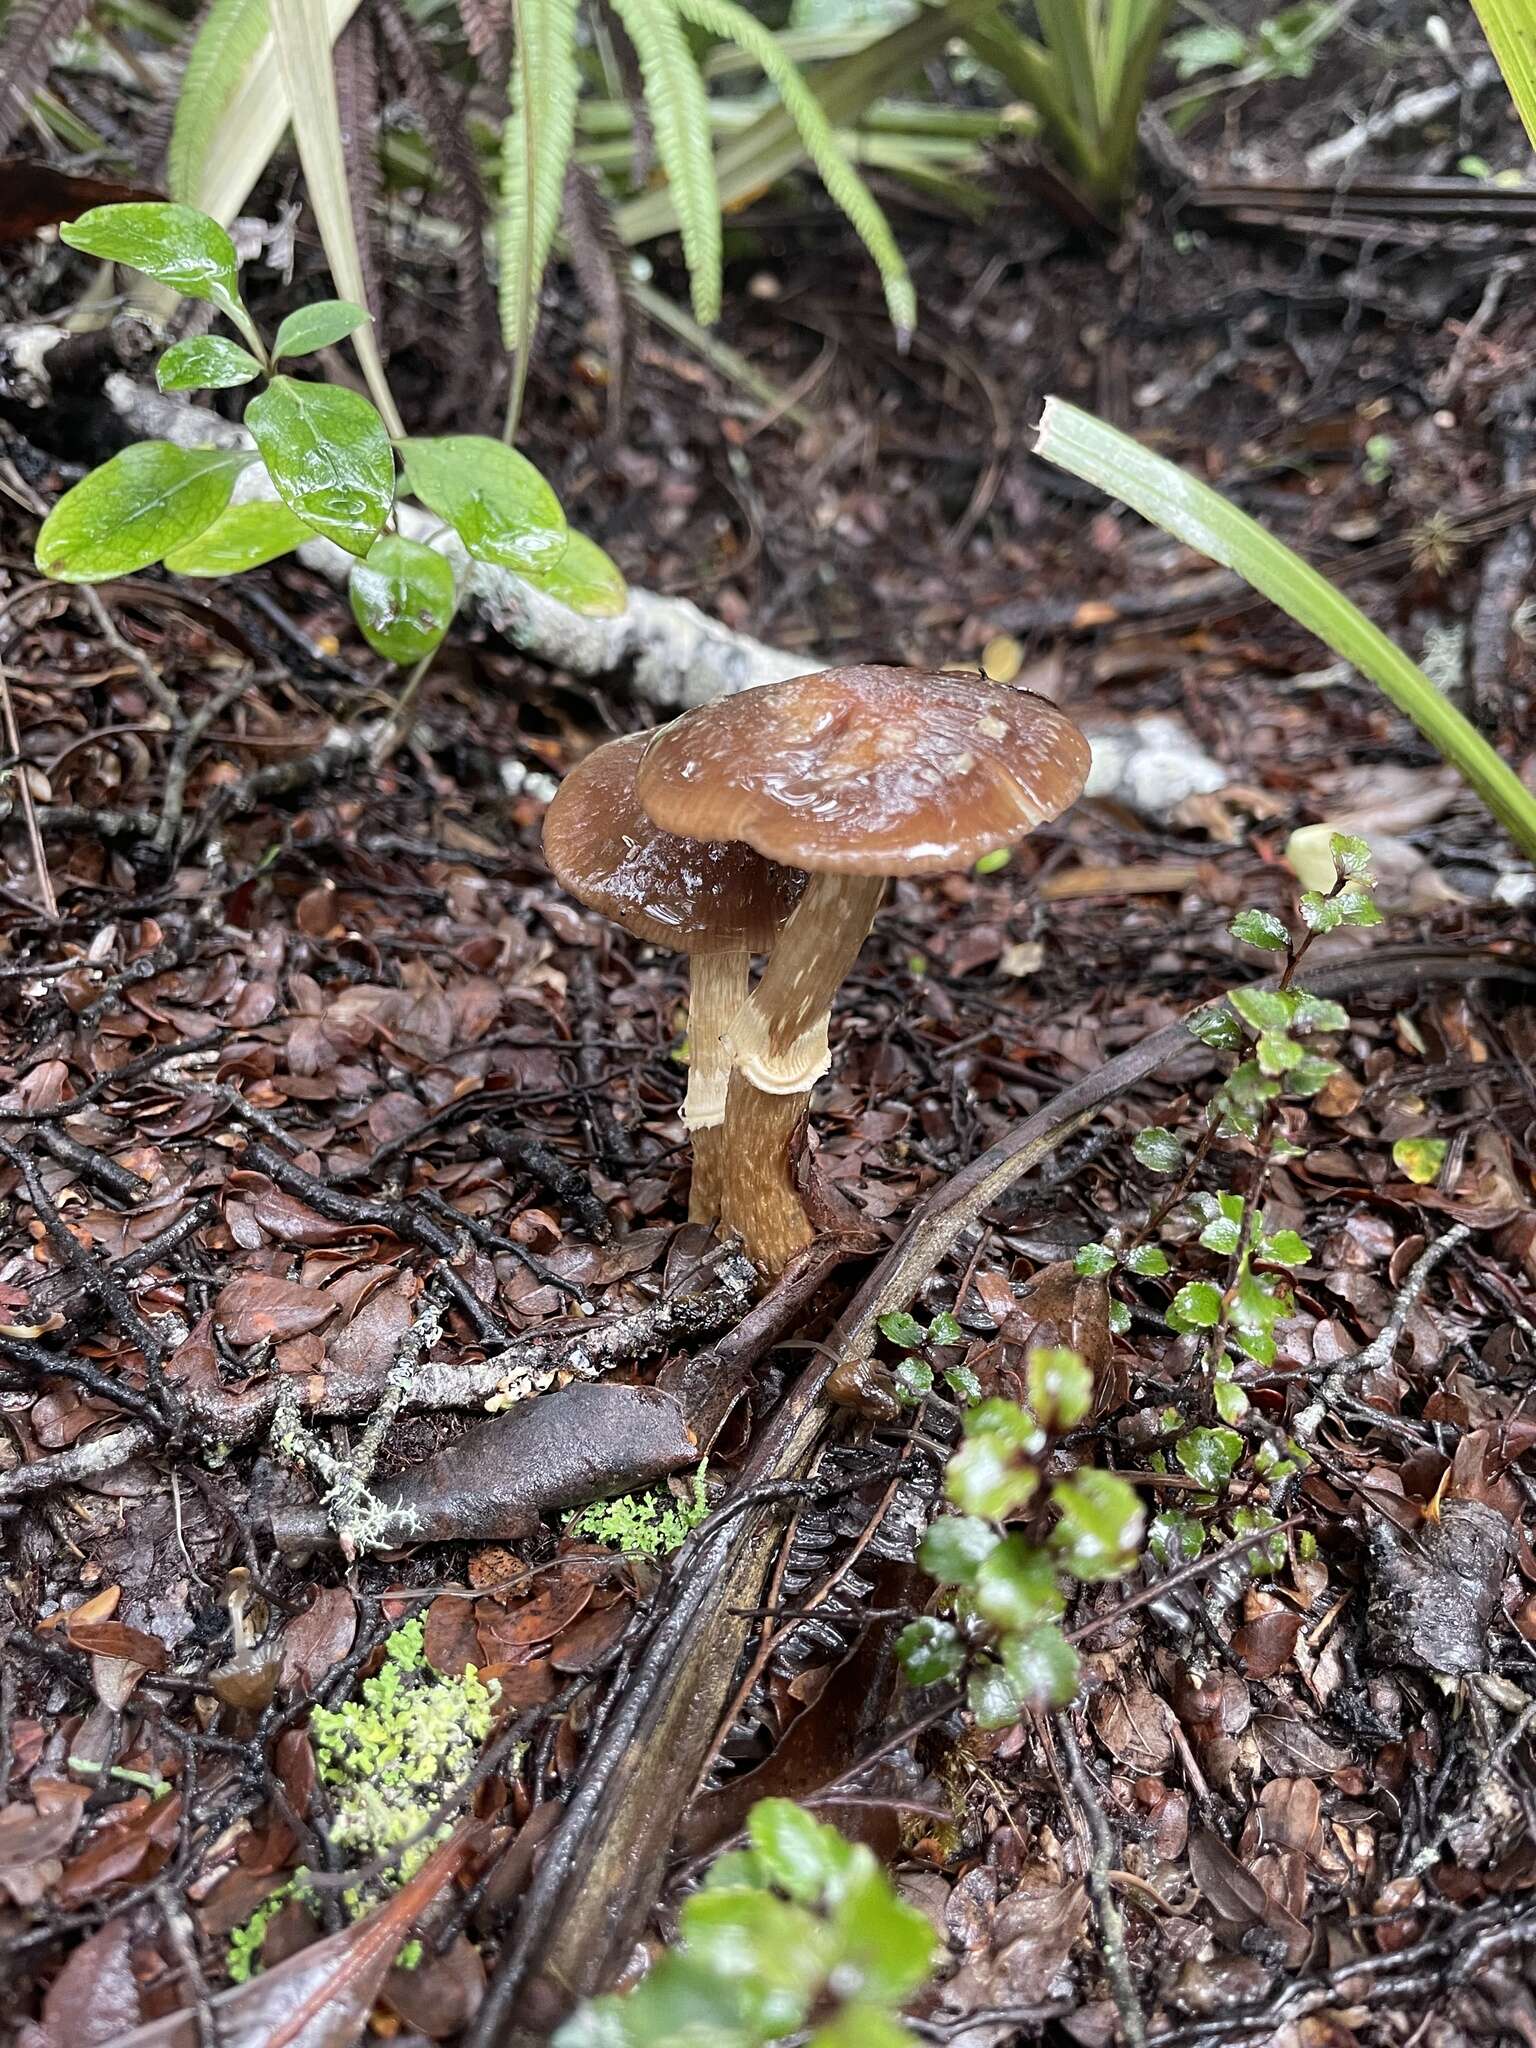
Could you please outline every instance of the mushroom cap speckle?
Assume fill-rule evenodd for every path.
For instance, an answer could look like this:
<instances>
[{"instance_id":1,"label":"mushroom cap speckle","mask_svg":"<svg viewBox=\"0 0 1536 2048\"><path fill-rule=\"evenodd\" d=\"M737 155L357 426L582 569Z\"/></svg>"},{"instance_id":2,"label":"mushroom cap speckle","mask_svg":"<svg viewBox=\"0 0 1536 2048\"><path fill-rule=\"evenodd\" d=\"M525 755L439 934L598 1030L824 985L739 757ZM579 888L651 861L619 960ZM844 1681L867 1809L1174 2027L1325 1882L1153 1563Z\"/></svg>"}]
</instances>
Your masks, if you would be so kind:
<instances>
[{"instance_id":1,"label":"mushroom cap speckle","mask_svg":"<svg viewBox=\"0 0 1536 2048\"><path fill-rule=\"evenodd\" d=\"M637 775L639 798L649 815L670 832L743 841L773 861L815 872L879 876L935 874L963 869L987 852L1013 844L1069 807L1081 791L1090 763L1088 743L1069 718L1047 700L980 677L893 667L853 666L752 688L689 712L651 736Z\"/></svg>"},{"instance_id":2,"label":"mushroom cap speckle","mask_svg":"<svg viewBox=\"0 0 1536 2048\"><path fill-rule=\"evenodd\" d=\"M803 876L767 861L748 846L675 835L654 824L641 807L635 789L635 773L650 735L642 732L607 742L588 754L565 778L546 812L543 839L545 859L561 885L587 907L601 912L644 940L687 953L743 948L755 952L766 951L799 894Z\"/></svg>"}]
</instances>

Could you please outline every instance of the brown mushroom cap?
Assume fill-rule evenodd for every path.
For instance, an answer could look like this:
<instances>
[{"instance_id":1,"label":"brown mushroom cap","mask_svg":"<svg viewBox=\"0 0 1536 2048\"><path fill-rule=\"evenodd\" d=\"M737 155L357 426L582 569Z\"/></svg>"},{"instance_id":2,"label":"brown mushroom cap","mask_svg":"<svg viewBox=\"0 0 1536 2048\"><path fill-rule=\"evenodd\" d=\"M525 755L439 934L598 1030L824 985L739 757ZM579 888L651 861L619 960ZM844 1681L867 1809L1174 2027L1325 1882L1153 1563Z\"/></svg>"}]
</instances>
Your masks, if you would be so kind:
<instances>
[{"instance_id":1,"label":"brown mushroom cap","mask_svg":"<svg viewBox=\"0 0 1536 2048\"><path fill-rule=\"evenodd\" d=\"M1068 808L1081 791L1091 761L1087 741L1069 719L1046 699L977 677L894 667L853 666L750 689L691 711L651 736L637 775L640 802L660 826L710 839L744 841L769 859L813 872L879 876L935 874L965 868L985 853L1014 843Z\"/></svg>"},{"instance_id":2,"label":"brown mushroom cap","mask_svg":"<svg viewBox=\"0 0 1536 2048\"><path fill-rule=\"evenodd\" d=\"M802 875L770 863L744 844L678 836L655 825L640 806L635 787L636 770L651 734L639 733L610 741L595 749L566 776L547 810L543 838L545 858L561 885L587 907L602 912L640 938L685 953L733 949L767 951L800 891Z\"/></svg>"}]
</instances>

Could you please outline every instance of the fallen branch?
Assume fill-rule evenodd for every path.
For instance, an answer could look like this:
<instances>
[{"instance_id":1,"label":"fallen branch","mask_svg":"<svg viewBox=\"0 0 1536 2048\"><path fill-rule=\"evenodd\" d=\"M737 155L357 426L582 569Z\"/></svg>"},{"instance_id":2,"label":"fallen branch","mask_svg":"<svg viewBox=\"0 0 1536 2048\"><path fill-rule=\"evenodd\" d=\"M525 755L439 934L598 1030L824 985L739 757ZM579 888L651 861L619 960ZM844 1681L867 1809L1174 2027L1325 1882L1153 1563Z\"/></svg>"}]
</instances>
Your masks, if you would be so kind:
<instances>
[{"instance_id":1,"label":"fallen branch","mask_svg":"<svg viewBox=\"0 0 1536 2048\"><path fill-rule=\"evenodd\" d=\"M526 1337L480 1360L420 1363L401 1403L402 1410L427 1412L523 1402L566 1379L591 1380L616 1367L714 1335L741 1319L756 1279L744 1261L733 1260L718 1285L700 1293L663 1301L590 1330ZM159 1439L154 1429L134 1426L0 1474L0 1501L95 1477L140 1455ZM217 1386L179 1386L186 1421L208 1440L233 1445L252 1440L269 1429L278 1405L280 1376L272 1375L239 1391ZM373 1414L390 1367L324 1376L301 1412L308 1421L355 1420ZM79 1378L75 1363L31 1345L26 1362L34 1372Z\"/></svg>"}]
</instances>

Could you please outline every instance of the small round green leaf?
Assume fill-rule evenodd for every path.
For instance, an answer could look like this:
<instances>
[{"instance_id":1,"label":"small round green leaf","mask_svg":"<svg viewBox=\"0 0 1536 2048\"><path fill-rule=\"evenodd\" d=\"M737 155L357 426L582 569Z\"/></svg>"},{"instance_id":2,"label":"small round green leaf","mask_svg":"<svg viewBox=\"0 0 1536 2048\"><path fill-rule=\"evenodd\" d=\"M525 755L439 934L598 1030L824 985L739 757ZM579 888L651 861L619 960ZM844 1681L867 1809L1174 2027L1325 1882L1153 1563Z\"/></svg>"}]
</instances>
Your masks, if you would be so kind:
<instances>
[{"instance_id":1,"label":"small round green leaf","mask_svg":"<svg viewBox=\"0 0 1536 2048\"><path fill-rule=\"evenodd\" d=\"M1072 1575L1086 1581L1118 1576L1134 1563L1140 1547L1144 1520L1141 1503L1133 1488L1118 1476L1087 1466L1053 1487L1050 1494L1061 1515L1051 1537L1052 1545Z\"/></svg>"},{"instance_id":2,"label":"small round green leaf","mask_svg":"<svg viewBox=\"0 0 1536 2048\"><path fill-rule=\"evenodd\" d=\"M923 1912L899 1899L870 1851L860 1848L832 1912L832 1932L837 1943L836 1982L843 1994L887 2005L899 2004L925 1983L935 1961L936 1939L932 1925Z\"/></svg>"},{"instance_id":3,"label":"small round green leaf","mask_svg":"<svg viewBox=\"0 0 1536 2048\"><path fill-rule=\"evenodd\" d=\"M957 1631L951 1624L933 1616L922 1616L904 1628L896 1639L896 1652L908 1682L919 1687L937 1683L956 1674L964 1663L964 1649Z\"/></svg>"},{"instance_id":4,"label":"small round green leaf","mask_svg":"<svg viewBox=\"0 0 1536 2048\"><path fill-rule=\"evenodd\" d=\"M301 382L279 375L248 407L245 418L280 498L313 529L358 558L367 555L393 507L395 483L394 457L384 424L368 400L343 387Z\"/></svg>"},{"instance_id":5,"label":"small round green leaf","mask_svg":"<svg viewBox=\"0 0 1536 2048\"><path fill-rule=\"evenodd\" d=\"M628 589L621 572L604 551L584 535L571 530L566 550L552 570L528 577L541 592L585 617L620 617L628 607Z\"/></svg>"},{"instance_id":6,"label":"small round green leaf","mask_svg":"<svg viewBox=\"0 0 1536 2048\"><path fill-rule=\"evenodd\" d=\"M1009 1726L1020 1717L1021 1702L1011 1679L1000 1664L986 1660L975 1665L967 1678L967 1703L978 1727L985 1730Z\"/></svg>"},{"instance_id":7,"label":"small round green leaf","mask_svg":"<svg viewBox=\"0 0 1536 2048\"><path fill-rule=\"evenodd\" d=\"M1222 1292L1213 1284L1206 1282L1191 1282L1180 1289L1169 1309L1168 1319L1172 1327L1179 1330L1214 1327L1221 1317Z\"/></svg>"},{"instance_id":8,"label":"small round green leaf","mask_svg":"<svg viewBox=\"0 0 1536 2048\"><path fill-rule=\"evenodd\" d=\"M156 369L157 384L162 391L233 388L249 383L262 374L262 366L247 349L226 337L211 335L188 338L169 347L161 357Z\"/></svg>"},{"instance_id":9,"label":"small round green leaf","mask_svg":"<svg viewBox=\"0 0 1536 2048\"><path fill-rule=\"evenodd\" d=\"M66 244L85 253L138 270L188 297L212 302L223 307L238 305L237 258L233 243L224 228L208 216L189 206L157 202L135 202L96 207L60 228L60 237Z\"/></svg>"},{"instance_id":10,"label":"small round green leaf","mask_svg":"<svg viewBox=\"0 0 1536 2048\"><path fill-rule=\"evenodd\" d=\"M1289 943L1289 931L1281 921L1270 913L1255 909L1248 909L1238 914L1229 927L1231 934L1241 942L1268 951L1284 951Z\"/></svg>"},{"instance_id":11,"label":"small round green leaf","mask_svg":"<svg viewBox=\"0 0 1536 2048\"><path fill-rule=\"evenodd\" d=\"M446 634L457 601L452 566L437 550L387 532L379 537L365 559L354 563L348 580L352 614L369 645L384 658L402 664L416 663L434 651Z\"/></svg>"},{"instance_id":12,"label":"small round green leaf","mask_svg":"<svg viewBox=\"0 0 1536 2048\"><path fill-rule=\"evenodd\" d=\"M878 1326L887 1339L900 1348L909 1350L918 1348L925 1342L927 1334L920 1322L909 1313L902 1311L892 1311L878 1317Z\"/></svg>"},{"instance_id":13,"label":"small round green leaf","mask_svg":"<svg viewBox=\"0 0 1536 2048\"><path fill-rule=\"evenodd\" d=\"M1133 1155L1139 1163L1155 1173L1170 1175L1179 1171L1184 1163L1184 1150L1173 1132L1164 1127L1152 1126L1137 1132L1132 1142Z\"/></svg>"},{"instance_id":14,"label":"small round green leaf","mask_svg":"<svg viewBox=\"0 0 1536 2048\"><path fill-rule=\"evenodd\" d=\"M370 317L365 308L344 300L327 298L291 313L280 324L273 346L273 360L306 354L333 345L367 323Z\"/></svg>"},{"instance_id":15,"label":"small round green leaf","mask_svg":"<svg viewBox=\"0 0 1536 2048\"><path fill-rule=\"evenodd\" d=\"M1141 1277L1163 1277L1169 1272L1169 1263L1166 1255L1160 1247L1148 1244L1137 1247L1128 1254L1125 1262L1128 1270Z\"/></svg>"},{"instance_id":16,"label":"small round green leaf","mask_svg":"<svg viewBox=\"0 0 1536 2048\"><path fill-rule=\"evenodd\" d=\"M943 1516L930 1524L922 1537L917 1554L922 1569L941 1584L969 1585L973 1582L978 1566L1000 1539L994 1529L985 1521L973 1516Z\"/></svg>"},{"instance_id":17,"label":"small round green leaf","mask_svg":"<svg viewBox=\"0 0 1536 2048\"><path fill-rule=\"evenodd\" d=\"M128 446L66 493L43 524L36 545L36 565L42 574L66 582L95 582L129 574L158 562L168 552L208 528L226 506L239 470L251 459L244 451L186 449L162 442L141 442Z\"/></svg>"},{"instance_id":18,"label":"small round green leaf","mask_svg":"<svg viewBox=\"0 0 1536 2048\"><path fill-rule=\"evenodd\" d=\"M950 1310L941 1310L933 1318L928 1334L929 1342L943 1347L965 1343L965 1333Z\"/></svg>"},{"instance_id":19,"label":"small round green leaf","mask_svg":"<svg viewBox=\"0 0 1536 2048\"><path fill-rule=\"evenodd\" d=\"M1038 1476L1032 1466L1018 1464L1010 1447L997 1435L985 1433L969 1436L951 1456L946 1467L945 1489L948 1499L966 1515L1001 1521L1027 1504L1038 1489Z\"/></svg>"},{"instance_id":20,"label":"small round green leaf","mask_svg":"<svg viewBox=\"0 0 1536 2048\"><path fill-rule=\"evenodd\" d=\"M1028 1631L1007 1636L1000 1647L1004 1669L1021 1705L1062 1707L1070 1703L1079 1688L1079 1663L1077 1654L1060 1629L1048 1621Z\"/></svg>"},{"instance_id":21,"label":"small round green leaf","mask_svg":"<svg viewBox=\"0 0 1536 2048\"><path fill-rule=\"evenodd\" d=\"M1046 1552L1016 1533L996 1544L979 1566L973 1588L974 1605L984 1618L1000 1629L1029 1629L1062 1613L1065 1602L1058 1585L1054 1563Z\"/></svg>"},{"instance_id":22,"label":"small round green leaf","mask_svg":"<svg viewBox=\"0 0 1536 2048\"><path fill-rule=\"evenodd\" d=\"M1190 1430L1178 1439L1173 1449L1180 1467L1203 1488L1209 1491L1220 1491L1228 1484L1243 1454L1243 1438L1231 1429L1201 1427Z\"/></svg>"},{"instance_id":23,"label":"small round green leaf","mask_svg":"<svg viewBox=\"0 0 1536 2048\"><path fill-rule=\"evenodd\" d=\"M747 1832L767 1880L803 1905L817 1903L848 1861L848 1847L837 1832L786 1798L759 1799L748 1815Z\"/></svg>"},{"instance_id":24,"label":"small round green leaf","mask_svg":"<svg viewBox=\"0 0 1536 2048\"><path fill-rule=\"evenodd\" d=\"M227 507L209 527L165 556L163 565L174 573L196 577L218 577L241 573L272 560L315 538L314 532L277 499L256 499Z\"/></svg>"},{"instance_id":25,"label":"small round green leaf","mask_svg":"<svg viewBox=\"0 0 1536 2048\"><path fill-rule=\"evenodd\" d=\"M1074 1427L1085 1419L1092 1405L1093 1375L1078 1352L1061 1347L1036 1347L1029 1351L1026 1369L1026 1385L1029 1409L1043 1428L1059 1433Z\"/></svg>"},{"instance_id":26,"label":"small round green leaf","mask_svg":"<svg viewBox=\"0 0 1536 2048\"><path fill-rule=\"evenodd\" d=\"M1438 1177L1449 1148L1446 1140L1423 1137L1397 1139L1392 1148L1393 1163L1416 1185L1432 1185Z\"/></svg>"},{"instance_id":27,"label":"small round green leaf","mask_svg":"<svg viewBox=\"0 0 1536 2048\"><path fill-rule=\"evenodd\" d=\"M1077 1274L1087 1277L1098 1277L1113 1271L1116 1263L1116 1255L1110 1247L1100 1242L1090 1242L1080 1247L1075 1256L1074 1264Z\"/></svg>"},{"instance_id":28,"label":"small round green leaf","mask_svg":"<svg viewBox=\"0 0 1536 2048\"><path fill-rule=\"evenodd\" d=\"M534 466L504 443L484 436L460 435L406 440L399 447L411 493L455 530L472 557L516 572L546 575L558 565L568 545L568 529L556 495Z\"/></svg>"}]
</instances>

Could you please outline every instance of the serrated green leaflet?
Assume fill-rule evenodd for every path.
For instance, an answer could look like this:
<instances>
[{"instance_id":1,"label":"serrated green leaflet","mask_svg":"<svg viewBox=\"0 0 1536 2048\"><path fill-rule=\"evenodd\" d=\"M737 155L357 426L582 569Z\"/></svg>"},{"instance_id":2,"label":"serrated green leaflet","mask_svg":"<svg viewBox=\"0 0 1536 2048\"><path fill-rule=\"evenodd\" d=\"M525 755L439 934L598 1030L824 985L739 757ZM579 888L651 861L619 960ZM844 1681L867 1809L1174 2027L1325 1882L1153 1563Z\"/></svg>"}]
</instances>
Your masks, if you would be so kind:
<instances>
[{"instance_id":1,"label":"serrated green leaflet","mask_svg":"<svg viewBox=\"0 0 1536 2048\"><path fill-rule=\"evenodd\" d=\"M330 346L351 334L366 323L370 317L363 307L344 299L327 299L290 313L280 324L273 346L273 359L302 355Z\"/></svg>"},{"instance_id":2,"label":"serrated green leaflet","mask_svg":"<svg viewBox=\"0 0 1536 2048\"><path fill-rule=\"evenodd\" d=\"M212 524L226 506L239 470L252 458L244 451L191 450L158 441L131 444L67 492L46 520L38 536L35 561L41 574L67 582L95 582L129 574L153 564Z\"/></svg>"},{"instance_id":3,"label":"serrated green leaflet","mask_svg":"<svg viewBox=\"0 0 1536 2048\"><path fill-rule=\"evenodd\" d=\"M277 500L260 499L226 507L211 524L189 541L166 554L163 566L176 574L205 578L235 574L258 567L315 538L314 531Z\"/></svg>"},{"instance_id":4,"label":"serrated green leaflet","mask_svg":"<svg viewBox=\"0 0 1536 2048\"><path fill-rule=\"evenodd\" d=\"M381 419L365 398L341 387L303 383L279 375L247 408L246 424L255 439L274 486L286 505L318 533L357 557L366 555L385 523L394 502L395 459Z\"/></svg>"},{"instance_id":5,"label":"serrated green leaflet","mask_svg":"<svg viewBox=\"0 0 1536 2048\"><path fill-rule=\"evenodd\" d=\"M190 338L172 345L162 355L156 368L156 379L161 391L236 388L252 381L262 373L262 365L245 347L225 337L210 335Z\"/></svg>"},{"instance_id":6,"label":"serrated green leaflet","mask_svg":"<svg viewBox=\"0 0 1536 2048\"><path fill-rule=\"evenodd\" d=\"M415 663L434 651L446 634L455 606L455 585L451 564L434 549L396 535L383 534L365 558L354 564L349 576L349 597L354 617L369 646L388 660L403 664Z\"/></svg>"},{"instance_id":7,"label":"serrated green leaflet","mask_svg":"<svg viewBox=\"0 0 1536 2048\"><path fill-rule=\"evenodd\" d=\"M502 443L483 436L457 435L408 439L399 445L408 485L415 496L455 530L472 557L521 573L547 575L557 567L569 543L564 514L550 486L530 462Z\"/></svg>"}]
</instances>

